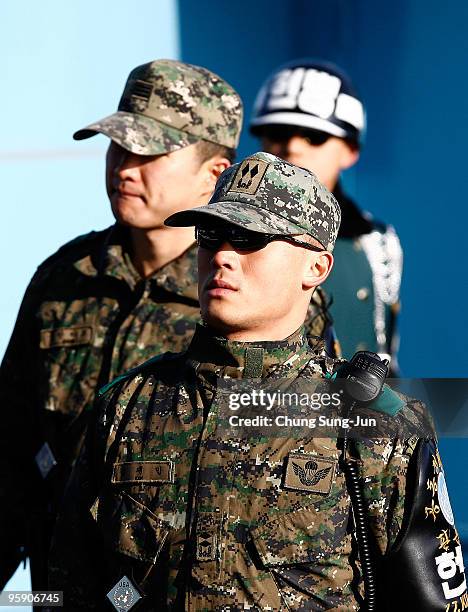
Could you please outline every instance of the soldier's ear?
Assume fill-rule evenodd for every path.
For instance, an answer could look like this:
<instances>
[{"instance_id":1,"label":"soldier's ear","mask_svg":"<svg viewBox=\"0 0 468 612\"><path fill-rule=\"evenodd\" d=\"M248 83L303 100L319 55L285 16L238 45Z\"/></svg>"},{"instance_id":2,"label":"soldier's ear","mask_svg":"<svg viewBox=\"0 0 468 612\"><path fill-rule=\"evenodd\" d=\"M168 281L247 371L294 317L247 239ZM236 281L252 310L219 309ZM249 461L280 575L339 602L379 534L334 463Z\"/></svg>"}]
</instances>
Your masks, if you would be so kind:
<instances>
[{"instance_id":1,"label":"soldier's ear","mask_svg":"<svg viewBox=\"0 0 468 612\"><path fill-rule=\"evenodd\" d=\"M307 263L302 282L302 286L306 290L314 288L325 281L332 269L334 260L333 255L327 251L322 251L317 253L313 252L310 252Z\"/></svg>"},{"instance_id":2,"label":"soldier's ear","mask_svg":"<svg viewBox=\"0 0 468 612\"><path fill-rule=\"evenodd\" d=\"M226 158L220 155L215 155L203 163L200 169L204 174L204 185L206 186L206 190L203 195L210 195L214 190L217 181L222 172L231 165L231 162Z\"/></svg>"}]
</instances>

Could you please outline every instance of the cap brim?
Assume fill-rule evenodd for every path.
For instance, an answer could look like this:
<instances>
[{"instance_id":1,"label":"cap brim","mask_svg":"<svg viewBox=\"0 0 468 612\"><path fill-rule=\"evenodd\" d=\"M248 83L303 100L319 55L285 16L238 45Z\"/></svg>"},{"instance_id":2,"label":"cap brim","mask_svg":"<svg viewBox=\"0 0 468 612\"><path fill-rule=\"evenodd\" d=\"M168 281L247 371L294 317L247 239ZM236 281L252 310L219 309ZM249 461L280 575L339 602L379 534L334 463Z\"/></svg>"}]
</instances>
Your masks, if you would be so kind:
<instances>
[{"instance_id":1,"label":"cap brim","mask_svg":"<svg viewBox=\"0 0 468 612\"><path fill-rule=\"evenodd\" d=\"M295 235L308 233L304 229L284 218L264 209L247 204L229 201L223 201L209 204L205 206L175 213L165 220L165 225L173 227L186 227L198 225L209 222L209 218L225 221L251 231L271 234L278 234Z\"/></svg>"},{"instance_id":2,"label":"cap brim","mask_svg":"<svg viewBox=\"0 0 468 612\"><path fill-rule=\"evenodd\" d=\"M141 155L157 155L171 152L198 142L199 138L160 122L144 115L120 111L117 112L94 123L74 133L73 138L77 140L86 139L101 133L105 135L130 152Z\"/></svg>"},{"instance_id":3,"label":"cap brim","mask_svg":"<svg viewBox=\"0 0 468 612\"><path fill-rule=\"evenodd\" d=\"M256 136L261 135L262 129L272 125L289 125L299 127L307 128L323 132L337 137L344 138L347 136L347 132L342 128L325 119L304 113L288 112L277 112L267 114L252 120L250 126L250 132Z\"/></svg>"}]
</instances>

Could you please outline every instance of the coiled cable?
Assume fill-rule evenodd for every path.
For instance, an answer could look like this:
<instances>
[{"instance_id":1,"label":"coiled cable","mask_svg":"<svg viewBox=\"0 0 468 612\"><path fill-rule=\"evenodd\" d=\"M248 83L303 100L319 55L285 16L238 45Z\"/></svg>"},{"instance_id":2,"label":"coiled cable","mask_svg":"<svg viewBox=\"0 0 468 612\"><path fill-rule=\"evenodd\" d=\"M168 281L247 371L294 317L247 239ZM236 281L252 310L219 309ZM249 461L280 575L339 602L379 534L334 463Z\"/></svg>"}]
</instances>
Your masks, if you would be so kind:
<instances>
[{"instance_id":1,"label":"coiled cable","mask_svg":"<svg viewBox=\"0 0 468 612\"><path fill-rule=\"evenodd\" d=\"M376 610L377 598L377 588L374 570L366 517L366 511L360 479L358 464L356 460L345 458L344 465L348 490L352 504L355 528L363 577L365 593L365 611L372 612Z\"/></svg>"}]
</instances>

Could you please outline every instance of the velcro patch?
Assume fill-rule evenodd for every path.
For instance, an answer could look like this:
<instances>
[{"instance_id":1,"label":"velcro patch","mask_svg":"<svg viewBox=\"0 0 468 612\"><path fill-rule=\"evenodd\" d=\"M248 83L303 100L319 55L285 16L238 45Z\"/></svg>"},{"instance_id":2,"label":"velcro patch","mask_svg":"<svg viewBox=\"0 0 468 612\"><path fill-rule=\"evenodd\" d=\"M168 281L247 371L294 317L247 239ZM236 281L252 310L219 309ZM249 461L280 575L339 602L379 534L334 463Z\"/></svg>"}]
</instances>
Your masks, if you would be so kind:
<instances>
[{"instance_id":1,"label":"velcro patch","mask_svg":"<svg viewBox=\"0 0 468 612\"><path fill-rule=\"evenodd\" d=\"M138 79L128 81L121 100L119 104L119 110L129 112L138 112L143 113L147 110L153 89L153 85L149 82Z\"/></svg>"},{"instance_id":2,"label":"velcro patch","mask_svg":"<svg viewBox=\"0 0 468 612\"><path fill-rule=\"evenodd\" d=\"M168 459L163 461L144 461L116 463L113 468L112 481L114 483L174 483L174 463Z\"/></svg>"},{"instance_id":3,"label":"velcro patch","mask_svg":"<svg viewBox=\"0 0 468 612\"><path fill-rule=\"evenodd\" d=\"M216 560L216 535L212 533L206 532L202 532L197 534L197 538L196 555L197 560L202 562Z\"/></svg>"},{"instance_id":4,"label":"velcro patch","mask_svg":"<svg viewBox=\"0 0 468 612\"><path fill-rule=\"evenodd\" d=\"M269 164L264 161L250 158L241 163L235 176L229 191L232 192L238 192L253 195L257 192L262 179L267 169Z\"/></svg>"},{"instance_id":5,"label":"velcro patch","mask_svg":"<svg viewBox=\"0 0 468 612\"><path fill-rule=\"evenodd\" d=\"M287 460L286 471L284 479L284 487L291 489L327 495L330 491L335 472L336 460L302 453L290 453Z\"/></svg>"},{"instance_id":6,"label":"velcro patch","mask_svg":"<svg viewBox=\"0 0 468 612\"><path fill-rule=\"evenodd\" d=\"M57 329L45 330L41 330L40 337L40 348L47 349L54 347L74 346L77 345L88 344L92 341L93 335L93 328L90 326L77 326L73 327L62 327Z\"/></svg>"}]
</instances>

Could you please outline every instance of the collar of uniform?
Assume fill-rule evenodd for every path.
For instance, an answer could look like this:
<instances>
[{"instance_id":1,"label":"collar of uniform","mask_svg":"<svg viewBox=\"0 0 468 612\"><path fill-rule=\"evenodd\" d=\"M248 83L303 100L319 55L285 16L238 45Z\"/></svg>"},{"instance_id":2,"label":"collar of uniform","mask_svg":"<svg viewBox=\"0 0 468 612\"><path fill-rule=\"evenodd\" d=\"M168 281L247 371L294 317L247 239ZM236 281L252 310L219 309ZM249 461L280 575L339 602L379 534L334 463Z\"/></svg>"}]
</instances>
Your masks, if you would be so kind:
<instances>
[{"instance_id":1,"label":"collar of uniform","mask_svg":"<svg viewBox=\"0 0 468 612\"><path fill-rule=\"evenodd\" d=\"M129 253L129 236L128 229L116 224L110 229L100 254L99 260L95 260L89 255L75 263L75 267L82 273L88 276L94 276L103 275L116 278L123 281L133 290L143 280L134 266ZM169 292L193 299L198 301L197 286L197 252L195 241L184 253L158 270L148 279L152 284Z\"/></svg>"},{"instance_id":2,"label":"collar of uniform","mask_svg":"<svg viewBox=\"0 0 468 612\"><path fill-rule=\"evenodd\" d=\"M275 374L285 376L289 371L301 368L312 356L305 331L303 326L284 340L247 342L234 341L218 336L206 326L198 324L187 354L189 359L198 373L211 372L221 377L238 378L261 378Z\"/></svg>"},{"instance_id":3,"label":"collar of uniform","mask_svg":"<svg viewBox=\"0 0 468 612\"><path fill-rule=\"evenodd\" d=\"M198 301L198 281L197 246L195 241L184 253L161 268L151 278L152 282L161 288L171 293L175 293L192 299Z\"/></svg>"},{"instance_id":4,"label":"collar of uniform","mask_svg":"<svg viewBox=\"0 0 468 612\"><path fill-rule=\"evenodd\" d=\"M341 211L341 221L338 234L338 238L356 238L363 234L366 234L372 231L374 225L372 221L363 213L352 199L344 193L341 182L338 182L333 193L339 204Z\"/></svg>"}]
</instances>

